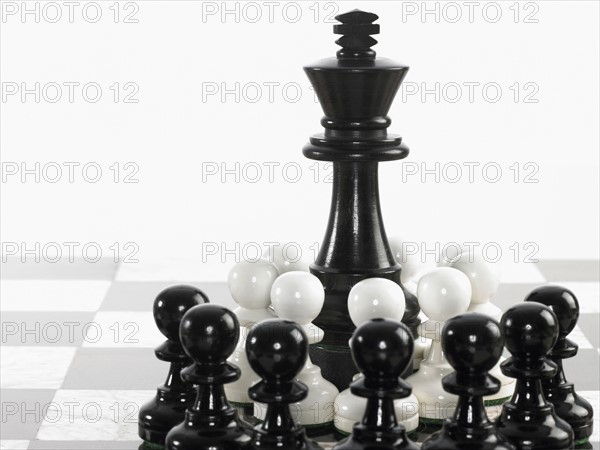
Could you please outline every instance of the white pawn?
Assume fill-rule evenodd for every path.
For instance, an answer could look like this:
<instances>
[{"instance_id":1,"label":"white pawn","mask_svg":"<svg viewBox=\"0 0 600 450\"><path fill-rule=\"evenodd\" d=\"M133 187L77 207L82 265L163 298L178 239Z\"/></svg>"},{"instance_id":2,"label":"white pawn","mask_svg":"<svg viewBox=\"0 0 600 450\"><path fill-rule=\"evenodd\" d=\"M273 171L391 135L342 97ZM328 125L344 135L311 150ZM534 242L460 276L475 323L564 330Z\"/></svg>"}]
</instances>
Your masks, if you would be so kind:
<instances>
[{"instance_id":1,"label":"white pawn","mask_svg":"<svg viewBox=\"0 0 600 450\"><path fill-rule=\"evenodd\" d=\"M359 282L351 289L348 299L348 308L351 319L357 327L369 320L376 318L385 318L400 321L405 311L405 296L400 286L391 280L380 278L370 278ZM335 401L335 415L334 424L337 431L343 434L350 434L355 423L361 421L367 404L367 399L356 396L348 388L339 394ZM408 432L417 428L419 422L417 398L412 394L406 398L395 400L394 405L397 419L403 424ZM363 375L358 374L354 376L354 380Z\"/></svg>"},{"instance_id":2,"label":"white pawn","mask_svg":"<svg viewBox=\"0 0 600 450\"><path fill-rule=\"evenodd\" d=\"M320 342L323 338L323 330L311 323L320 313L324 303L324 289L319 279L310 273L299 271L292 271L280 275L272 286L271 293L271 300L273 309L278 317L296 322L303 328L307 335L309 344ZM339 392L334 385L322 377L320 368L312 363L310 356L308 356L304 367L296 379L309 387L308 396L300 402L290 405L291 411L295 413L296 423L311 428L325 429L332 426L334 401ZM255 403L254 416L264 421L267 406Z\"/></svg>"},{"instance_id":3,"label":"white pawn","mask_svg":"<svg viewBox=\"0 0 600 450\"><path fill-rule=\"evenodd\" d=\"M430 261L421 253L420 244L413 242L409 242L399 237L393 236L388 241L396 262L401 265L401 283L408 291L415 295L419 278L435 267L435 261Z\"/></svg>"},{"instance_id":4,"label":"white pawn","mask_svg":"<svg viewBox=\"0 0 600 450\"><path fill-rule=\"evenodd\" d=\"M348 297L348 309L350 317L355 326L359 326L369 320L376 318L384 318L396 320L400 321L405 311L406 303L404 293L398 284L388 279L375 277L363 280L354 285L350 291Z\"/></svg>"},{"instance_id":5,"label":"white pawn","mask_svg":"<svg viewBox=\"0 0 600 450\"><path fill-rule=\"evenodd\" d=\"M472 291L471 301L468 310L470 312L477 312L488 316L499 322L503 311L491 301L497 294L500 283L500 271L498 265L487 262L483 256L476 254L463 253L450 264L450 266L464 273L470 280ZM501 357L496 366L488 372L497 378L501 383L501 387L500 391L492 396L485 398L485 401L497 404L505 402L513 393L516 379L505 376L499 367L506 358Z\"/></svg>"},{"instance_id":6,"label":"white pawn","mask_svg":"<svg viewBox=\"0 0 600 450\"><path fill-rule=\"evenodd\" d=\"M469 278L472 289L472 294L470 304L468 311L481 313L490 317L499 322L502 314L501 309L492 303L491 299L497 294L500 282L500 272L497 265L487 262L482 255L476 254L471 254L467 252L461 254L448 265L462 272Z\"/></svg>"},{"instance_id":7,"label":"white pawn","mask_svg":"<svg viewBox=\"0 0 600 450\"><path fill-rule=\"evenodd\" d=\"M237 406L247 407L252 405L252 401L248 395L248 388L262 379L251 368L247 359L245 348L246 339L249 329L254 325L262 320L274 317L273 313L268 309L271 303L270 294L272 286L278 276L278 270L273 264L265 260L254 262L242 261L234 266L230 271L228 277L229 290L233 299L239 306L233 311L240 324L240 336L236 348L228 360L241 369L241 377L237 381L225 385L225 391L230 402Z\"/></svg>"},{"instance_id":8,"label":"white pawn","mask_svg":"<svg viewBox=\"0 0 600 450\"><path fill-rule=\"evenodd\" d=\"M309 272L309 263L302 255L302 253L299 247L295 245L283 245L279 244L268 248L263 252L262 258L272 262L277 268L280 274L280 275L291 271L300 271Z\"/></svg>"},{"instance_id":9,"label":"white pawn","mask_svg":"<svg viewBox=\"0 0 600 450\"><path fill-rule=\"evenodd\" d=\"M413 392L419 400L419 414L422 421L441 424L444 419L452 416L457 401L457 397L445 391L442 386L441 379L454 370L446 360L441 345L441 331L446 321L456 315L466 312L471 298L471 286L468 278L461 272L455 269L446 267L441 267L433 270L421 277L418 285L417 294L420 306L429 319L420 325L419 334L432 339L431 347L426 357L421 363L419 371L409 376L407 380L413 387Z\"/></svg>"},{"instance_id":10,"label":"white pawn","mask_svg":"<svg viewBox=\"0 0 600 450\"><path fill-rule=\"evenodd\" d=\"M459 244L455 242L453 242L445 245L439 255L437 263L438 267L448 267L460 257L462 250Z\"/></svg>"}]
</instances>

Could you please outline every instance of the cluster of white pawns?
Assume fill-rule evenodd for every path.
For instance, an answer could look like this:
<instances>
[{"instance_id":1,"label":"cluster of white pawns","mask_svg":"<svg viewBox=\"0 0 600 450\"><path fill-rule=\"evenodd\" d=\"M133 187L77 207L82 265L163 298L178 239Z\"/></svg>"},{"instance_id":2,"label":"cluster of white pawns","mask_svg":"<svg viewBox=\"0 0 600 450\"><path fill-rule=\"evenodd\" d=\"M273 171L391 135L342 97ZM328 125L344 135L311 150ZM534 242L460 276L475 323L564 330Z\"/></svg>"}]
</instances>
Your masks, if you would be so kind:
<instances>
[{"instance_id":1,"label":"cluster of white pawns","mask_svg":"<svg viewBox=\"0 0 600 450\"><path fill-rule=\"evenodd\" d=\"M395 257L402 265L402 284L416 295L421 309L421 323L413 357L413 367L418 370L407 378L413 389L413 395L395 401L396 416L409 431L416 429L420 419L437 422L452 416L457 398L443 390L441 379L453 371L443 353L440 338L444 323L453 316L470 311L475 311L499 320L502 311L490 302L496 293L500 282L499 269L479 256L470 254L455 255L451 261L444 260L435 267L423 263L419 255L404 256L402 239L391 238L390 243ZM239 306L234 311L239 320L241 329L238 345L229 360L241 369L242 375L239 380L226 386L226 393L230 401L240 404L251 404L247 389L260 379L249 366L245 352L245 339L250 328L262 320L275 317L295 321L304 328L311 344L321 341L325 332L311 322L319 315L324 303L324 289L318 278L308 272L309 264L303 260L291 262L285 259L281 248L275 247L270 255L257 262L240 262L229 271L228 282L230 293ZM361 420L366 404L366 399L356 397L347 389L340 393L333 384L323 378L320 369L308 359L297 379L309 386L309 395L305 400L290 406L297 422L306 426L325 425L332 420L337 430L343 433L351 433L353 424ZM348 294L348 309L353 323L357 326L373 318L401 320L405 310L405 296L399 285L387 279L370 278L357 283ZM514 381L500 373L499 364L490 372L503 383L500 391L486 400L486 405L499 405L512 394ZM264 418L266 407L260 404L254 404L254 415L260 419ZM488 408L488 414L492 417L498 408Z\"/></svg>"}]
</instances>

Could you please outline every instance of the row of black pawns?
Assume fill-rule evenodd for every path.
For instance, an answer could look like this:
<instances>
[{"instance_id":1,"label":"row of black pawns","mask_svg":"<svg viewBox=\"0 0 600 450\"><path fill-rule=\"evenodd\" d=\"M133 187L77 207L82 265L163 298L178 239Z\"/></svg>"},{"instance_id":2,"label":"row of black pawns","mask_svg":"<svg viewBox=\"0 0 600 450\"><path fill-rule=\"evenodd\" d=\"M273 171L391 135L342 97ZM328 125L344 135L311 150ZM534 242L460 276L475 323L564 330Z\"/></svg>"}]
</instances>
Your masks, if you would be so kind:
<instances>
[{"instance_id":1,"label":"row of black pawns","mask_svg":"<svg viewBox=\"0 0 600 450\"><path fill-rule=\"evenodd\" d=\"M486 316L475 313L462 314L449 320L442 331L442 345L447 358L455 371L441 380L445 390L459 397L453 418L447 419L442 429L428 438L420 447L425 450L460 449L503 450L526 449L570 449L579 441L585 441L592 433L592 408L565 379L561 361L577 353L577 346L566 338L576 325L579 313L578 301L571 292L558 286L546 286L533 291L524 302L511 308L502 316L501 324ZM238 341L240 328L236 316L226 308L208 303L208 299L199 289L188 286L177 286L164 290L155 301L154 314L157 325L168 340L155 351L159 358L172 363L165 385L158 388L157 396L140 410L139 431L147 446L165 445L167 450L272 449L319 449L319 445L307 439L303 427L294 423L289 405L305 398L309 389L295 378L306 362L308 341L303 329L294 322L278 319L266 320L252 327L245 342L249 364L263 380L248 389L253 401L268 404L265 421L251 429L240 420L236 409L227 402L223 385L239 378L240 370L227 361ZM363 376L350 386L354 394L368 399L362 422L356 424L351 435L336 445L334 449L417 449L395 417L393 400L408 397L412 388L399 376L412 361L413 338L406 325L392 320L374 319L357 328L351 341L352 356ZM500 383L487 372L498 362L505 345L512 355L502 365L503 373L517 380L514 394L494 423L487 418L482 397L499 391Z\"/></svg>"}]
</instances>

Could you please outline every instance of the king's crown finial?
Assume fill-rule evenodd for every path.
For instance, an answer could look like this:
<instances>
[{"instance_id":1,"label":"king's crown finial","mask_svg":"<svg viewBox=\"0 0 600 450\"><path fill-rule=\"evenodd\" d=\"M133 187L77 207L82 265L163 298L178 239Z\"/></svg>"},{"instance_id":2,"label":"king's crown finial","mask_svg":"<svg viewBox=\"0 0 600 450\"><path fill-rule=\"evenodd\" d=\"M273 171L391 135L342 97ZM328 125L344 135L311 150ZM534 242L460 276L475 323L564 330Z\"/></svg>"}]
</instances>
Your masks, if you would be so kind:
<instances>
[{"instance_id":1,"label":"king's crown finial","mask_svg":"<svg viewBox=\"0 0 600 450\"><path fill-rule=\"evenodd\" d=\"M337 51L337 58L375 58L375 52L370 48L378 42L370 35L379 34L379 24L373 24L379 17L375 14L356 9L335 17L341 24L334 25L334 33L343 35L335 42L343 48Z\"/></svg>"}]
</instances>

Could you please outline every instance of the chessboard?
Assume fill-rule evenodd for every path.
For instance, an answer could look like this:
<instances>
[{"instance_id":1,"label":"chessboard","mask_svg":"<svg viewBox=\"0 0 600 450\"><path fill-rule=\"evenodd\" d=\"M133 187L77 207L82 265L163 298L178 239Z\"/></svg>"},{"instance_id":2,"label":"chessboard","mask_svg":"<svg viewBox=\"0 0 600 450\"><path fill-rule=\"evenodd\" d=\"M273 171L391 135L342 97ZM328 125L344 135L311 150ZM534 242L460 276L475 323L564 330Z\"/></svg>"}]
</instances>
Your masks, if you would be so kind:
<instances>
[{"instance_id":1,"label":"chessboard","mask_svg":"<svg viewBox=\"0 0 600 450\"><path fill-rule=\"evenodd\" d=\"M152 304L157 293L169 285L183 283L197 286L207 294L212 302L235 308L225 282L202 282L202 270L183 270L175 277L178 267L168 261L145 268L139 265L115 264L112 260L61 262L54 264L27 263L9 259L2 264L1 317L2 326L1 377L2 415L0 449L93 450L115 450L136 449L142 444L137 435L137 417L140 406L154 395L156 387L163 382L168 369L167 364L156 360L153 349L165 339L155 327L152 315ZM599 261L547 261L519 266L505 275L495 302L502 310L521 301L530 290L545 283L560 284L572 290L579 299L581 314L578 325L569 337L579 345L579 355L564 362L567 376L575 385L578 393L590 401L595 411L594 433L587 448L600 448L600 324ZM421 443L430 431L421 427L413 439ZM315 439L325 444L333 438L326 436Z\"/></svg>"}]
</instances>

